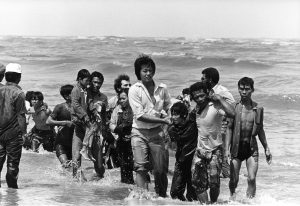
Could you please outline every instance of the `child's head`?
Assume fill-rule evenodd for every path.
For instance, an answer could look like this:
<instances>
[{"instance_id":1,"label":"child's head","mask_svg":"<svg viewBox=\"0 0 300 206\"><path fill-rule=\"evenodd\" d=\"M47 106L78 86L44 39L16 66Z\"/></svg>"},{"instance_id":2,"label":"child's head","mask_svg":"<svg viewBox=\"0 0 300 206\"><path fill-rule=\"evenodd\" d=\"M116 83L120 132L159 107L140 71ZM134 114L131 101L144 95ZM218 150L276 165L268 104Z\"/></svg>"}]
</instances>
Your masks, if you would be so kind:
<instances>
[{"instance_id":1,"label":"child's head","mask_svg":"<svg viewBox=\"0 0 300 206\"><path fill-rule=\"evenodd\" d=\"M25 100L29 102L31 107L32 106L33 106L31 101L34 93L34 91L27 91L25 96Z\"/></svg>"},{"instance_id":2,"label":"child's head","mask_svg":"<svg viewBox=\"0 0 300 206\"><path fill-rule=\"evenodd\" d=\"M60 93L63 98L67 101L70 101L71 97L70 97L72 90L74 86L72 85L67 84L67 85L62 86L60 89Z\"/></svg>"},{"instance_id":3,"label":"child's head","mask_svg":"<svg viewBox=\"0 0 300 206\"><path fill-rule=\"evenodd\" d=\"M35 91L32 96L32 99L31 100L32 106L36 107L37 106L43 104L44 97L42 93L39 91Z\"/></svg>"},{"instance_id":4,"label":"child's head","mask_svg":"<svg viewBox=\"0 0 300 206\"><path fill-rule=\"evenodd\" d=\"M118 102L122 107L126 107L129 103L128 98L128 93L129 89L127 88L123 88L119 90L118 95Z\"/></svg>"},{"instance_id":5,"label":"child's head","mask_svg":"<svg viewBox=\"0 0 300 206\"><path fill-rule=\"evenodd\" d=\"M176 102L176 104L175 102L171 108L171 117L172 121L175 125L182 124L186 119L188 114L188 110L185 104L181 102Z\"/></svg>"}]
</instances>

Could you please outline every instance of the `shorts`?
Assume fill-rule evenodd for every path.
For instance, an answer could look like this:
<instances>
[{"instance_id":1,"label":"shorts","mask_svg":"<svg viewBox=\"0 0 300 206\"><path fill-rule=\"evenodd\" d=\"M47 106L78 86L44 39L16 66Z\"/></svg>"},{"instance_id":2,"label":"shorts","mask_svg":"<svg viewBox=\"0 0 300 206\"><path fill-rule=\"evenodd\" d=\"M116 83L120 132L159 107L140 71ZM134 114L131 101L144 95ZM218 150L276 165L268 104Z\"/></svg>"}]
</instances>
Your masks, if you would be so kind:
<instances>
[{"instance_id":1,"label":"shorts","mask_svg":"<svg viewBox=\"0 0 300 206\"><path fill-rule=\"evenodd\" d=\"M134 162L134 171L141 171L158 170L164 173L168 173L168 150L165 149L165 136L163 131L160 126L155 128L147 129L139 129L133 128L131 135L131 144L133 152Z\"/></svg>"},{"instance_id":2,"label":"shorts","mask_svg":"<svg viewBox=\"0 0 300 206\"><path fill-rule=\"evenodd\" d=\"M43 144L43 148L48 151L52 152L54 149L55 134L54 130L39 130L34 127L30 132L24 135L24 140L25 138L24 145L22 145L26 148L36 149L39 148L40 144ZM31 148L33 147L33 144L35 148Z\"/></svg>"},{"instance_id":3,"label":"shorts","mask_svg":"<svg viewBox=\"0 0 300 206\"><path fill-rule=\"evenodd\" d=\"M254 158L255 162L258 162L258 156L259 158L257 142L255 141L252 148L251 147L249 142L241 142L239 143L239 147L238 154L236 158L242 161L246 160L252 156Z\"/></svg>"},{"instance_id":4,"label":"shorts","mask_svg":"<svg viewBox=\"0 0 300 206\"><path fill-rule=\"evenodd\" d=\"M203 154L197 149L195 153L192 165L192 185L195 190L197 194L201 194L209 188L216 187L214 188L219 188L220 186L220 177L222 166L223 156L222 147L218 147L218 148L213 151L212 151L210 155L204 154Z\"/></svg>"}]
</instances>

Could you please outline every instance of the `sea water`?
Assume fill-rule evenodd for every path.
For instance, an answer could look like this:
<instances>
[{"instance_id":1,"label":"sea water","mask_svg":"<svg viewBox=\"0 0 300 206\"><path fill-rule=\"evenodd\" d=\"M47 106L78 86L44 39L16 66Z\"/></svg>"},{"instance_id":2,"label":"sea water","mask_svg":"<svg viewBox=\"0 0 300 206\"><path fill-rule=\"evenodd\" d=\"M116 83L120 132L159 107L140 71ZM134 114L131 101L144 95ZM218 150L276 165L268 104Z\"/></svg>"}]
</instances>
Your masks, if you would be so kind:
<instances>
[{"instance_id":1,"label":"sea water","mask_svg":"<svg viewBox=\"0 0 300 206\"><path fill-rule=\"evenodd\" d=\"M0 62L4 64L15 62L22 64L23 73L20 85L25 92L30 90L43 92L46 101L52 110L56 104L63 102L62 98L59 94L59 87L65 84L75 84L76 75L80 69L85 68L91 71L99 71L103 73L105 79L101 91L109 97L114 96L113 82L118 74L127 73L131 78L131 83L136 82L133 64L136 57L142 53L152 56L156 64L155 80L166 84L173 98L179 95L183 89L200 80L202 69L212 66L217 68L220 73L220 83L228 88L238 102L237 81L244 76L252 77L255 81L253 99L265 108L264 125L269 146L273 156L273 161L271 165L267 165L262 147L259 142L259 168L257 176L257 196L250 201L245 196L247 185L247 172L244 162L241 169L236 201L229 203L228 179L221 179L221 192L217 204L238 205L242 204L269 205L295 205L300 203L300 141L299 137L300 115L300 40L288 39L207 39L161 38L95 37L0 37ZM154 192L154 184L152 180L149 192L139 191L136 187L120 183L119 169L106 170L105 177L100 180L96 179L92 164L88 161L83 161L83 171L89 182L77 182L72 179L70 171L66 171L62 169L54 153L43 151L36 153L28 151L23 151L20 165L19 182L20 189L16 190L7 188L5 178L6 166L4 166L1 177L0 200L0 205L138 205L142 204L153 205L169 205L188 204L197 205L198 202L183 202L166 198L157 198ZM170 157L169 171L174 169L174 157ZM172 177L170 172L168 194Z\"/></svg>"}]
</instances>

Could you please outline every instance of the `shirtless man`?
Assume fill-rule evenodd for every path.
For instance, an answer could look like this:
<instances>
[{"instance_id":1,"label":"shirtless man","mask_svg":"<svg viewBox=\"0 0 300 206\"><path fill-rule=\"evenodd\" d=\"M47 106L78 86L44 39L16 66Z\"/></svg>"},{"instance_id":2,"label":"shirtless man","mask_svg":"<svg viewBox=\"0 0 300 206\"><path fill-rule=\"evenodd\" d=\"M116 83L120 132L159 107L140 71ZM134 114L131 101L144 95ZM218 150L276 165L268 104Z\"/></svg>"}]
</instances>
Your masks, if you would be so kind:
<instances>
[{"instance_id":1,"label":"shirtless man","mask_svg":"<svg viewBox=\"0 0 300 206\"><path fill-rule=\"evenodd\" d=\"M71 97L70 95L72 90L74 86L72 85L65 85L60 88L60 92L61 96L65 99L65 102L57 105L55 106L54 110L48 118L46 122L46 124L58 127L58 131L55 143L55 148L57 157L61 163L64 168L71 167L70 163L72 159L72 139L74 131L74 125L71 121Z\"/></svg>"},{"instance_id":2,"label":"shirtless man","mask_svg":"<svg viewBox=\"0 0 300 206\"><path fill-rule=\"evenodd\" d=\"M35 125L29 133L25 135L25 141L24 145L25 147L32 146L32 150L37 153L39 148L40 144L43 144L43 148L51 153L54 149L54 143L55 133L53 128L46 124L47 119L51 113L51 111L46 103L44 103L44 97L42 93L38 91L34 93L32 98L33 108L34 106L34 111L29 111L28 113L32 112L33 122L34 120Z\"/></svg>"},{"instance_id":3,"label":"shirtless man","mask_svg":"<svg viewBox=\"0 0 300 206\"><path fill-rule=\"evenodd\" d=\"M254 82L251 78L245 77L240 79L238 83L238 88L241 98L240 102L236 104L235 109L235 113L236 113L233 126L233 135L231 141L231 152L230 175L230 180L229 185L231 197L234 201L236 189L239 179L239 174L241 166L242 161L246 160L246 165L248 173L248 180L247 197L252 199L255 195L256 189L256 176L258 169L258 148L256 138L257 134L260 141L265 150L266 160L268 164L271 164L272 157L266 138L263 126L263 107L258 107L257 103L252 100L251 96L254 91Z\"/></svg>"}]
</instances>

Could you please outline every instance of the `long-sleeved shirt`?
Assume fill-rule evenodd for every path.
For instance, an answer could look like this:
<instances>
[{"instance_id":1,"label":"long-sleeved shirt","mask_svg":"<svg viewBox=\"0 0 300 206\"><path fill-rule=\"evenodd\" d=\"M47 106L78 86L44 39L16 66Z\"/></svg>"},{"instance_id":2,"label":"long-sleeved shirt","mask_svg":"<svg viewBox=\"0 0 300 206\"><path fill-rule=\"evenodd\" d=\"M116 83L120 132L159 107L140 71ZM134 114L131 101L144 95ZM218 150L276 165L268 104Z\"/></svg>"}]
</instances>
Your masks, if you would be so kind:
<instances>
[{"instance_id":1,"label":"long-sleeved shirt","mask_svg":"<svg viewBox=\"0 0 300 206\"><path fill-rule=\"evenodd\" d=\"M132 127L139 129L149 129L157 127L161 125L160 123L152 123L144 122L137 119L145 114L146 114L158 117L163 110L168 111L172 104L170 95L165 84L159 83L161 84L155 84L154 95L155 101L154 103L146 87L139 81L130 87L128 96L129 98L130 105L134 114L133 123Z\"/></svg>"},{"instance_id":2,"label":"long-sleeved shirt","mask_svg":"<svg viewBox=\"0 0 300 206\"><path fill-rule=\"evenodd\" d=\"M77 83L72 90L71 95L71 108L72 106L71 112L72 116L74 116L81 120L87 115L87 106L86 97L87 95L86 90L85 90L81 87L79 83Z\"/></svg>"},{"instance_id":3,"label":"long-sleeved shirt","mask_svg":"<svg viewBox=\"0 0 300 206\"><path fill-rule=\"evenodd\" d=\"M193 156L194 153L196 149L197 144L198 132L197 125L195 121L195 119L189 118L182 128L175 125L171 125L168 129L168 132L171 139L171 140L176 142L177 144L177 148L175 156L177 161L182 162L186 160L189 157ZM190 114L190 116L192 115L194 114Z\"/></svg>"},{"instance_id":4,"label":"long-sleeved shirt","mask_svg":"<svg viewBox=\"0 0 300 206\"><path fill-rule=\"evenodd\" d=\"M20 131L22 133L26 133L26 120L25 115L27 111L26 112L25 101L25 95L20 86L16 84L11 82L7 82L5 86L0 87L0 135L1 135L6 131L9 129L16 129ZM23 119L24 117L24 121L22 121Z\"/></svg>"}]
</instances>

